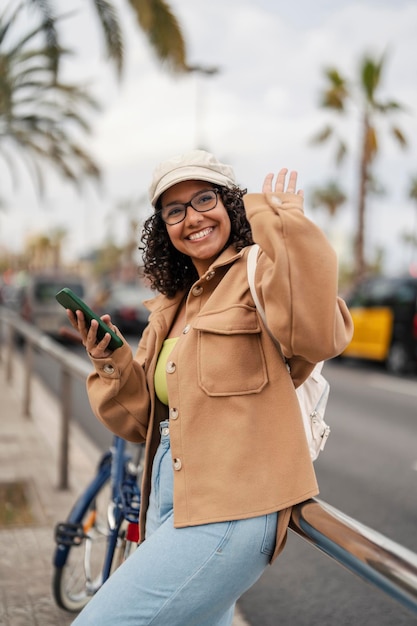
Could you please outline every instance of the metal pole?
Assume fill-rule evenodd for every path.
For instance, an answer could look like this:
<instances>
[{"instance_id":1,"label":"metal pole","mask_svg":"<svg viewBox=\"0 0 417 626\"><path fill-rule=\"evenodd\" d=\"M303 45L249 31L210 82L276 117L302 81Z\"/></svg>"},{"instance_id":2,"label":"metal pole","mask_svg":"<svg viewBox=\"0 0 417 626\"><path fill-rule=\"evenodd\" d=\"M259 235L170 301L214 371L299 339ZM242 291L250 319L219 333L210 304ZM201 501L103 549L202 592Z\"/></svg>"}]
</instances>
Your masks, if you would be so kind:
<instances>
[{"instance_id":1,"label":"metal pole","mask_svg":"<svg viewBox=\"0 0 417 626\"><path fill-rule=\"evenodd\" d=\"M13 347L15 339L15 329L10 323L8 326L7 340L6 363L6 380L9 384L12 380L13 376Z\"/></svg>"},{"instance_id":2,"label":"metal pole","mask_svg":"<svg viewBox=\"0 0 417 626\"><path fill-rule=\"evenodd\" d=\"M0 354L0 363L3 363L4 359L4 349L5 329L6 325L4 317L1 314L0 319L0 324L1 322L0 329L0 347L1 345Z\"/></svg>"},{"instance_id":3,"label":"metal pole","mask_svg":"<svg viewBox=\"0 0 417 626\"><path fill-rule=\"evenodd\" d=\"M25 349L24 376L23 404L23 415L28 418L31 417L30 409L31 403L31 385L32 375L33 353L33 344L31 340L27 338Z\"/></svg>"},{"instance_id":4,"label":"metal pole","mask_svg":"<svg viewBox=\"0 0 417 626\"><path fill-rule=\"evenodd\" d=\"M205 116L205 112L207 99L207 93L203 95L201 91L200 77L204 76L207 77L216 75L220 71L218 67L213 66L209 67L198 65L188 66L188 72L196 74L195 83L195 145L196 149L206 149L204 142L204 136L203 121Z\"/></svg>"},{"instance_id":5,"label":"metal pole","mask_svg":"<svg viewBox=\"0 0 417 626\"><path fill-rule=\"evenodd\" d=\"M59 489L66 490L69 488L69 482L68 477L69 473L68 469L69 465L69 429L71 409L71 402L72 396L71 392L72 386L71 384L72 380L71 373L67 368L63 367L61 381L61 429L60 444L59 467Z\"/></svg>"}]
</instances>

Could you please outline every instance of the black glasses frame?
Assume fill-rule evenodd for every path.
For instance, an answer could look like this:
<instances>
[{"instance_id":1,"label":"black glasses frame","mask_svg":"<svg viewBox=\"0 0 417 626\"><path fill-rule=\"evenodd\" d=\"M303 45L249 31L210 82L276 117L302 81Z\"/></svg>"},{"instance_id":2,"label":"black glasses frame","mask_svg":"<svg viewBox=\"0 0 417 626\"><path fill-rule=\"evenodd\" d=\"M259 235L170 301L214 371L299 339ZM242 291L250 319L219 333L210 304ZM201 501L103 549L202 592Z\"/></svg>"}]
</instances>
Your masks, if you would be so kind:
<instances>
[{"instance_id":1,"label":"black glasses frame","mask_svg":"<svg viewBox=\"0 0 417 626\"><path fill-rule=\"evenodd\" d=\"M211 188L206 190L202 190L198 192L191 198L189 202L185 203L179 203L174 206L178 207L182 207L184 212L182 217L176 221L168 221L164 218L162 214L163 208L158 209L157 213L159 214L163 222L168 225L175 225L181 222L186 218L187 212L188 207L192 207L196 211L200 213L208 212L212 210L216 207L218 203L218 199L219 189L215 188ZM214 205L208 209L204 209L198 208L194 206L193 202L199 195L209 192L214 192L216 200Z\"/></svg>"}]
</instances>

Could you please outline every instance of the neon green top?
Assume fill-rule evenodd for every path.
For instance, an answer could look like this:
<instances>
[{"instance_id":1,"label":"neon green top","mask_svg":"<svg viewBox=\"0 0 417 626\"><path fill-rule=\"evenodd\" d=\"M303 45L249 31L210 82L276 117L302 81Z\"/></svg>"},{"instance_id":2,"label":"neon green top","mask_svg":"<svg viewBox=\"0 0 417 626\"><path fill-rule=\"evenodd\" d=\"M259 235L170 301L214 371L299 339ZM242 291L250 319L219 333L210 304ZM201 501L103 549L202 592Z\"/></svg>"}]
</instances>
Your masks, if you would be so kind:
<instances>
[{"instance_id":1,"label":"neon green top","mask_svg":"<svg viewBox=\"0 0 417 626\"><path fill-rule=\"evenodd\" d=\"M154 377L155 391L158 398L163 404L168 405L168 394L166 376L166 366L168 358L178 339L178 337L173 337L165 340L159 354Z\"/></svg>"}]
</instances>

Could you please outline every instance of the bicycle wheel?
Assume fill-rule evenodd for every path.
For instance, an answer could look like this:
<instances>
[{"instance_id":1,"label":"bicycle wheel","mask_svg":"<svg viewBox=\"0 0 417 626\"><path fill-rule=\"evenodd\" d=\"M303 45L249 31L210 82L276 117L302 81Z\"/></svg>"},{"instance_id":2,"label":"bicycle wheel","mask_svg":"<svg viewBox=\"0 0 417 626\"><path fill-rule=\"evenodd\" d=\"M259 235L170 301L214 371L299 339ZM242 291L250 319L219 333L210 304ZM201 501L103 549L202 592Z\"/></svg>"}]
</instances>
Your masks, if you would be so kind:
<instances>
[{"instance_id":1,"label":"bicycle wheel","mask_svg":"<svg viewBox=\"0 0 417 626\"><path fill-rule=\"evenodd\" d=\"M53 577L53 592L56 603L62 608L68 611L75 612L80 611L103 584L103 576L102 572L108 548L108 538L110 533L108 519L108 510L112 505L111 500L110 479L107 480L92 497L79 524L62 524L62 532L67 534L68 554L63 567L55 567Z\"/></svg>"}]
</instances>

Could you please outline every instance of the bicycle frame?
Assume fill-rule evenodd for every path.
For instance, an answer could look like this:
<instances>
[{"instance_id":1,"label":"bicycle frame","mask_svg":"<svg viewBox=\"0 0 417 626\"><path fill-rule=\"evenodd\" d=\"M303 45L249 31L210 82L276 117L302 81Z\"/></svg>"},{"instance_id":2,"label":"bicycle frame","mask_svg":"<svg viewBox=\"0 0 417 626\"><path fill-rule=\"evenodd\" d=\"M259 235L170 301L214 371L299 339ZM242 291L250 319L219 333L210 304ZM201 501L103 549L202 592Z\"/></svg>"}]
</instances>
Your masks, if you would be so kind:
<instances>
[{"instance_id":1,"label":"bicycle frame","mask_svg":"<svg viewBox=\"0 0 417 626\"><path fill-rule=\"evenodd\" d=\"M103 583L110 575L113 556L118 538L119 529L123 520L126 519L129 525L138 525L140 494L137 484L137 467L132 463L130 455L125 452L126 444L125 440L115 436L113 440L113 448L114 446L113 458L118 461L111 463L110 471L111 477L112 498L108 511L108 519L110 532L108 540L108 546L105 563L103 569ZM136 544L138 540L138 533L136 533ZM136 503L132 508L132 500Z\"/></svg>"},{"instance_id":2,"label":"bicycle frame","mask_svg":"<svg viewBox=\"0 0 417 626\"><path fill-rule=\"evenodd\" d=\"M138 465L133 464L131 455L126 452L126 441L114 435L111 448L102 457L98 466L96 475L76 501L65 522L56 525L55 538L57 545L53 560L54 568L63 568L66 563L70 549L75 546L79 546L87 538L81 522L85 516L91 503L106 483L110 479L111 493L108 509L108 524L107 545L101 578L101 585L110 576L112 564L121 525L124 520L137 528L140 498L140 492L137 482ZM138 542L138 531L129 534L126 541ZM88 564L84 563L87 571Z\"/></svg>"}]
</instances>

